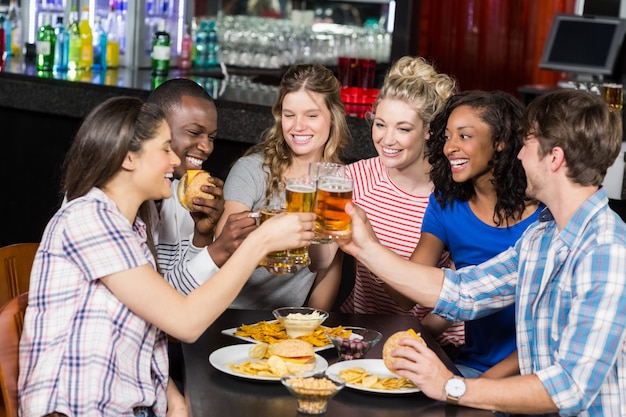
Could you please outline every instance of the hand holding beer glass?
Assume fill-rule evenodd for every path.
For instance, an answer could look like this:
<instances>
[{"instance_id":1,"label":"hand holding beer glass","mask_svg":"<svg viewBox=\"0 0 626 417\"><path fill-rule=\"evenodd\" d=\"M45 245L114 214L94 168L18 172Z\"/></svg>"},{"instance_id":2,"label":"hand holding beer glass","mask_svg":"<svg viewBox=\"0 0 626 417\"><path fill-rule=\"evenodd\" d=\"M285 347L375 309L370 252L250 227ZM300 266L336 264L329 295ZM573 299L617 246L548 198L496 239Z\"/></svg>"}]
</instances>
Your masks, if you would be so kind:
<instances>
[{"instance_id":1,"label":"hand holding beer glass","mask_svg":"<svg viewBox=\"0 0 626 417\"><path fill-rule=\"evenodd\" d=\"M285 274L297 272L297 266L290 260L287 249L282 251L276 251L268 253L264 259L259 264L259 266L264 266L271 274ZM259 225L276 215L285 211L285 209L279 206L266 206L259 210L260 217L259 218Z\"/></svg>"},{"instance_id":2,"label":"hand holding beer glass","mask_svg":"<svg viewBox=\"0 0 626 417\"><path fill-rule=\"evenodd\" d=\"M316 215L315 234L315 238L314 242L321 243L329 243L336 239L342 239L350 237L351 233L351 221L349 216L345 212L345 207L347 203L352 201L353 187L353 180L345 176L345 166L328 167L318 174L316 199L314 211Z\"/></svg>"},{"instance_id":3,"label":"hand holding beer glass","mask_svg":"<svg viewBox=\"0 0 626 417\"><path fill-rule=\"evenodd\" d=\"M303 177L299 178L288 178L286 181L286 202L287 212L312 212L316 193L316 183L314 179L310 177ZM310 264L310 259L308 255L308 251L306 247L294 249L288 251L289 261L298 266L306 266Z\"/></svg>"}]
</instances>

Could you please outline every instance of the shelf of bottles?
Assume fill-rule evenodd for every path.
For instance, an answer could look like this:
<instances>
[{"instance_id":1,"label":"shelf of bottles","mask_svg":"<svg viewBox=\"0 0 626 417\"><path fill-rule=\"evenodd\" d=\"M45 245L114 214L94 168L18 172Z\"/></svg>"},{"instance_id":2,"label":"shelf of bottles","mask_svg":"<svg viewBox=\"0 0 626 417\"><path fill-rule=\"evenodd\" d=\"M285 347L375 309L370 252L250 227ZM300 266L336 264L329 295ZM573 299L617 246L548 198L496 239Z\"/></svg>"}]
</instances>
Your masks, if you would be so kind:
<instances>
[{"instance_id":1,"label":"shelf of bottles","mask_svg":"<svg viewBox=\"0 0 626 417\"><path fill-rule=\"evenodd\" d=\"M157 29L162 25L171 37L171 65L177 67L186 28L190 26L193 5L190 0L22 0L24 15L22 19L24 25L25 43L36 44L38 30L47 22L54 26L58 16L62 16L66 27L69 28L74 11L80 16L84 8L88 8L90 28L95 39L100 28L110 37L114 37L119 44L119 66L130 68L150 68L151 64L152 40Z\"/></svg>"}]
</instances>

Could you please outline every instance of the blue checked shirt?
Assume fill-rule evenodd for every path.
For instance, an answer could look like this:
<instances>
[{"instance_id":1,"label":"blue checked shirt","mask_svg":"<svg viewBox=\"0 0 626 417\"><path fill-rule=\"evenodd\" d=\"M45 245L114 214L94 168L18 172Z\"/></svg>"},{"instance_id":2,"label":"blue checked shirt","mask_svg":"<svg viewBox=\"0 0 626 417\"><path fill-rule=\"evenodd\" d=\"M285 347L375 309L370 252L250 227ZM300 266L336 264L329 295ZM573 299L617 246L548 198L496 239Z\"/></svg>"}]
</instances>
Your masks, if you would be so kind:
<instances>
[{"instance_id":1,"label":"blue checked shirt","mask_svg":"<svg viewBox=\"0 0 626 417\"><path fill-rule=\"evenodd\" d=\"M521 374L536 374L563 416L589 416L626 417L626 225L609 207L605 191L601 188L578 209L563 230L559 231L551 213L546 209L513 247L487 262L456 271L446 270L446 277L440 297L434 312L450 320L468 320L486 315L502 307L516 303L517 342Z\"/></svg>"}]
</instances>

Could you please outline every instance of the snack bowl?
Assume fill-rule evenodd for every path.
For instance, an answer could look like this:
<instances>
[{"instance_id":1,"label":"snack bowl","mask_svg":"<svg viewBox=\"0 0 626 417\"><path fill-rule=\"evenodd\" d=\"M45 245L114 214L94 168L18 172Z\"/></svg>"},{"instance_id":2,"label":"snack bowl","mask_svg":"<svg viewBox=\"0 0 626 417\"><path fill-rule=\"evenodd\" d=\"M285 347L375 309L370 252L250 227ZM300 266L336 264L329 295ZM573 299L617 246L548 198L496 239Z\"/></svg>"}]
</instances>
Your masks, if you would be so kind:
<instances>
[{"instance_id":1,"label":"snack bowl","mask_svg":"<svg viewBox=\"0 0 626 417\"><path fill-rule=\"evenodd\" d=\"M287 335L292 338L296 338L314 332L329 316L328 312L322 310L305 307L283 307L273 310L273 315L285 328Z\"/></svg>"},{"instance_id":2,"label":"snack bowl","mask_svg":"<svg viewBox=\"0 0 626 417\"><path fill-rule=\"evenodd\" d=\"M300 375L291 375L281 378L281 382L287 389L297 400L297 411L306 414L321 414L326 412L328 404L328 400L338 393L345 386L345 382L341 378L332 377L323 373L307 373Z\"/></svg>"},{"instance_id":3,"label":"snack bowl","mask_svg":"<svg viewBox=\"0 0 626 417\"><path fill-rule=\"evenodd\" d=\"M381 340L382 334L378 331L360 327L345 326L343 328L344 332L350 331L350 337L344 337L337 335L332 335L326 331L325 333L328 338L336 348L341 361L345 360L360 359L375 345Z\"/></svg>"}]
</instances>

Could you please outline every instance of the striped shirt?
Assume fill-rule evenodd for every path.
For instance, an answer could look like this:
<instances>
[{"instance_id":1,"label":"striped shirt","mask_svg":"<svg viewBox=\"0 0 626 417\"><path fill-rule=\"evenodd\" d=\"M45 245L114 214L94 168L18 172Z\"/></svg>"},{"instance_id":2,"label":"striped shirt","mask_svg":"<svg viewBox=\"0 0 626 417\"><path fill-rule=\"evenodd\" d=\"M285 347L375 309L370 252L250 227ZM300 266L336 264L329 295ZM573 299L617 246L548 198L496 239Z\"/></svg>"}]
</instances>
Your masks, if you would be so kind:
<instances>
[{"instance_id":1,"label":"striped shirt","mask_svg":"<svg viewBox=\"0 0 626 417\"><path fill-rule=\"evenodd\" d=\"M158 262L160 270L168 282L183 294L187 295L217 273L219 269L211 257L206 247L199 248L192 244L194 229L194 222L190 214L181 204L177 195L179 180L173 180L171 186L172 194L170 198L162 200L158 214L155 212L153 216L154 232L154 238L156 242Z\"/></svg>"},{"instance_id":2,"label":"striped shirt","mask_svg":"<svg viewBox=\"0 0 626 417\"><path fill-rule=\"evenodd\" d=\"M470 320L516 302L517 342L521 374L536 374L563 416L588 416L621 417L626 415L626 224L609 208L605 190L601 189L586 200L578 209L565 227L560 232L548 209L542 212L538 221L527 230L514 247L481 265L463 268L458 271L446 270L446 277L435 312L454 319Z\"/></svg>"},{"instance_id":3,"label":"striped shirt","mask_svg":"<svg viewBox=\"0 0 626 417\"><path fill-rule=\"evenodd\" d=\"M99 189L94 188L85 196L71 201L57 212L46 228L32 268L29 297L19 355L20 369L18 386L20 415L38 417L55 411L72 416L133 416L133 407L152 406L157 416L165 416L168 373L166 336L154 326L134 314L101 282L100 278L147 264L154 266L154 259L146 243L145 223L138 219L131 225L118 209L114 202Z\"/></svg>"},{"instance_id":4,"label":"striped shirt","mask_svg":"<svg viewBox=\"0 0 626 417\"><path fill-rule=\"evenodd\" d=\"M405 192L396 186L388 176L387 169L378 157L351 163L347 168L348 174L354 181L353 202L364 209L375 233L381 244L405 258L409 258L420 239L423 218L430 196L416 196ZM393 301L382 285L376 282L375 277L361 262L356 261L355 286L342 306L341 311L365 314L373 314L377 313L413 315L422 320L431 310L418 304L409 310L404 310ZM439 343L461 345L464 341L464 324L457 321L440 338ZM449 256L441 261L446 262Z\"/></svg>"}]
</instances>

